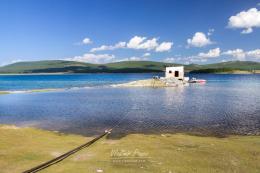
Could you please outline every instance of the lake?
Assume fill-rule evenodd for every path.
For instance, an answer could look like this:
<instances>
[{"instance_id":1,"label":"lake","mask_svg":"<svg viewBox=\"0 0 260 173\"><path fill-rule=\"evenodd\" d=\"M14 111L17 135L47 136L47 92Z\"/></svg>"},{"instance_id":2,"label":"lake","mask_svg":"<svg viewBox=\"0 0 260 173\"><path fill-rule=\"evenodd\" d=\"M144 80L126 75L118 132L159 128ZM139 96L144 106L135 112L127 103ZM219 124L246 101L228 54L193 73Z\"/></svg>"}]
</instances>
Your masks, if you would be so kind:
<instances>
[{"instance_id":1,"label":"lake","mask_svg":"<svg viewBox=\"0 0 260 173\"><path fill-rule=\"evenodd\" d=\"M120 136L130 133L189 133L203 135L207 135L222 136L231 134L248 135L260 135L260 75L203 74L190 74L189 76L208 80L206 84L191 84L187 86L167 88L119 88L111 87L111 84L122 83L142 79L148 79L155 75L164 75L162 74L70 74L68 75L0 75L0 91L25 91L34 89L55 88L65 88L62 90L49 92L9 94L0 95L0 124L14 124L20 126L29 126L58 131L66 133L74 133L88 136L100 134L106 129L114 127L113 134L116 136Z\"/></svg>"}]
</instances>

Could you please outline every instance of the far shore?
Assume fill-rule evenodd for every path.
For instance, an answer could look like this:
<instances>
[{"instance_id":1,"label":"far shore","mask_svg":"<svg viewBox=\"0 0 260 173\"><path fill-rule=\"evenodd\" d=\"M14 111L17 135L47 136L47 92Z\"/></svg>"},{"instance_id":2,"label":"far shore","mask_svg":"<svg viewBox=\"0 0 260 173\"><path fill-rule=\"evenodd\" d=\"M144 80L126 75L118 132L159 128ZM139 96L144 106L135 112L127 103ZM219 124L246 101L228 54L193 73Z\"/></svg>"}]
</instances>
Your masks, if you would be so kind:
<instances>
[{"instance_id":1,"label":"far shore","mask_svg":"<svg viewBox=\"0 0 260 173\"><path fill-rule=\"evenodd\" d=\"M238 70L226 71L220 72L222 71L218 72L219 71L215 72L208 72L204 70L208 70L207 69L203 69L201 70L197 70L188 72L191 74L260 74L260 70L249 71L245 70Z\"/></svg>"},{"instance_id":2,"label":"far shore","mask_svg":"<svg viewBox=\"0 0 260 173\"><path fill-rule=\"evenodd\" d=\"M0 76L3 75L1 76L6 75L56 75L71 74L79 74L77 73L67 73L63 72L65 73L61 72L63 73L0 73Z\"/></svg>"},{"instance_id":3,"label":"far shore","mask_svg":"<svg viewBox=\"0 0 260 173\"><path fill-rule=\"evenodd\" d=\"M230 72L226 72L214 73L217 74L260 74L260 70L255 70L254 72L250 71L243 71L239 70L235 70Z\"/></svg>"},{"instance_id":4,"label":"far shore","mask_svg":"<svg viewBox=\"0 0 260 173\"><path fill-rule=\"evenodd\" d=\"M106 72L88 73L82 73L64 72L56 72L52 73L0 73L0 76L9 75L56 75L73 74L121 74L128 73L133 74L137 74L139 73L127 72L118 72L114 73L112 72L110 73ZM245 70L231 70L233 71L221 72L212 72L206 73L208 72L197 72L187 71L184 73L191 74L223 74L260 74L260 70L249 71ZM159 71L155 72L143 72L143 73L164 73L164 71L158 72ZM141 73L142 73L142 72L138 72Z\"/></svg>"}]
</instances>

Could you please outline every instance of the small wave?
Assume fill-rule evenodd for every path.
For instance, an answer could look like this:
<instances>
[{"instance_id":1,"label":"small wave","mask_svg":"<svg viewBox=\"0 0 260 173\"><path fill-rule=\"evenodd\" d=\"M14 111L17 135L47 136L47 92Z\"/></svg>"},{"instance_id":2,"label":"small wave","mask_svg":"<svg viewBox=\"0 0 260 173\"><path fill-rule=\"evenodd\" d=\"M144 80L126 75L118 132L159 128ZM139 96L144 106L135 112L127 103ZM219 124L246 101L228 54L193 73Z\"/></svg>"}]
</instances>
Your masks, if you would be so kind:
<instances>
[{"instance_id":1,"label":"small wave","mask_svg":"<svg viewBox=\"0 0 260 173\"><path fill-rule=\"evenodd\" d=\"M16 90L18 91L5 91L8 93L13 94L26 93L31 92L28 90L24 91L20 91Z\"/></svg>"}]
</instances>

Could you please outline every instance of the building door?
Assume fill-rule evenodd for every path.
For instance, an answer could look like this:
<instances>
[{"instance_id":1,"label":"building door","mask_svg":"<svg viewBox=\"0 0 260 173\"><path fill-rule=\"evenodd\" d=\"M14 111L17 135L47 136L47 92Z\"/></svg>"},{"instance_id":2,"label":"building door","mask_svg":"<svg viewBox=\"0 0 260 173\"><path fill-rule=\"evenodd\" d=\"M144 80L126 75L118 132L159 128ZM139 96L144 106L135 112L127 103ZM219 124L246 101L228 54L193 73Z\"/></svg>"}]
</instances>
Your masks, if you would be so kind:
<instances>
[{"instance_id":1,"label":"building door","mask_svg":"<svg viewBox=\"0 0 260 173\"><path fill-rule=\"evenodd\" d=\"M179 71L175 71L175 77L179 77Z\"/></svg>"}]
</instances>

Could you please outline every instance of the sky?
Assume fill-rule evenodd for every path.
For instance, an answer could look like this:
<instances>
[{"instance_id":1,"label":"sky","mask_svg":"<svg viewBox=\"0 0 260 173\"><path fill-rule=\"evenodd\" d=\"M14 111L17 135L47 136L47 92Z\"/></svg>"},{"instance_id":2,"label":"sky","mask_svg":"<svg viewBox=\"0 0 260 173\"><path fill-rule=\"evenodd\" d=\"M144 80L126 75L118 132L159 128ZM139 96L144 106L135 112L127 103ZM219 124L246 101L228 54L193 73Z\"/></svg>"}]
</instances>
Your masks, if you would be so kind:
<instances>
[{"instance_id":1,"label":"sky","mask_svg":"<svg viewBox=\"0 0 260 173\"><path fill-rule=\"evenodd\" d=\"M0 66L21 61L56 60L68 60L93 63L105 63L132 60L146 60L189 64L193 63L204 64L234 60L247 61L260 61L260 0L147 0L42 0L0 0Z\"/></svg>"}]
</instances>

